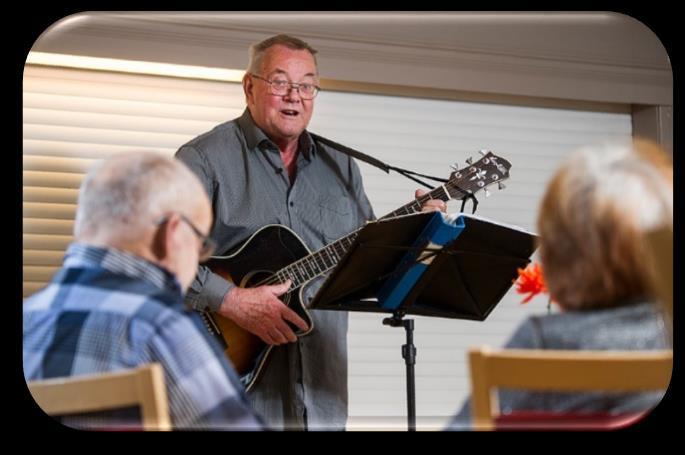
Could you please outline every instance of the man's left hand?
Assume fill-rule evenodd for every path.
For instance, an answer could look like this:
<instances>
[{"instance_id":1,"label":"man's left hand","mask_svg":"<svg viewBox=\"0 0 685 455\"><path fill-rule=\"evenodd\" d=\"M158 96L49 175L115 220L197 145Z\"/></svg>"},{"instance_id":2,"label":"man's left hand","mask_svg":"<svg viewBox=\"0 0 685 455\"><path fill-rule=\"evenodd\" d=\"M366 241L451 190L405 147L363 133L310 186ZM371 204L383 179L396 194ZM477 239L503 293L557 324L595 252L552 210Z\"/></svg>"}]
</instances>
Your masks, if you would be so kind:
<instances>
[{"instance_id":1,"label":"man's left hand","mask_svg":"<svg viewBox=\"0 0 685 455\"><path fill-rule=\"evenodd\" d=\"M446 213L447 206L445 202L441 200L437 199L428 199L422 206L421 212L442 211L440 212ZM427 191L418 188L415 192L415 198L419 199L418 198L427 194Z\"/></svg>"}]
</instances>

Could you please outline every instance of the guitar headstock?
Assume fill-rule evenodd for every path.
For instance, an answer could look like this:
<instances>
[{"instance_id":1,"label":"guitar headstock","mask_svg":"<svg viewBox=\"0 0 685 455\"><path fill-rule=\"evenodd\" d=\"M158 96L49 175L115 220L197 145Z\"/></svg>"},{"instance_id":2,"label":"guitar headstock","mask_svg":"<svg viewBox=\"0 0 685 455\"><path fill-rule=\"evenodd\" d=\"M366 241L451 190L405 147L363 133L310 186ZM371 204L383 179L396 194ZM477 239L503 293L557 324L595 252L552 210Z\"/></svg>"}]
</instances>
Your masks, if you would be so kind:
<instances>
[{"instance_id":1,"label":"guitar headstock","mask_svg":"<svg viewBox=\"0 0 685 455\"><path fill-rule=\"evenodd\" d=\"M475 163L471 157L466 160L467 166L460 169L453 165L454 172L450 174L450 178L445 187L453 199L461 199L468 193L475 193L483 189L487 198L489 194L487 187L496 183L501 191L506 186L501 182L509 177L509 171L511 167L511 163L487 150L480 150L479 153L483 156Z\"/></svg>"}]
</instances>

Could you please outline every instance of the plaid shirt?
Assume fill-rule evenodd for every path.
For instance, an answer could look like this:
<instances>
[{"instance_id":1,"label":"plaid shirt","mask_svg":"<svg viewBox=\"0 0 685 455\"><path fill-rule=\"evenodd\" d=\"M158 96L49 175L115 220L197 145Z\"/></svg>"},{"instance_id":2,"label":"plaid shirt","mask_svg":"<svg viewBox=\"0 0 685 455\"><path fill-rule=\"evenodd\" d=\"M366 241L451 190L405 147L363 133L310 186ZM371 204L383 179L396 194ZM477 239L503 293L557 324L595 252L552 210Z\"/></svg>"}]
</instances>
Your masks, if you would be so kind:
<instances>
[{"instance_id":1,"label":"plaid shirt","mask_svg":"<svg viewBox=\"0 0 685 455\"><path fill-rule=\"evenodd\" d=\"M262 429L262 423L250 408L236 374L216 341L204 335L201 321L196 313L185 308L181 288L175 276L151 262L125 252L74 243L67 250L63 267L44 289L25 300L23 310L23 361L25 380L30 380L108 372L132 368L156 361L164 368L172 425L179 429Z\"/></svg>"}]
</instances>

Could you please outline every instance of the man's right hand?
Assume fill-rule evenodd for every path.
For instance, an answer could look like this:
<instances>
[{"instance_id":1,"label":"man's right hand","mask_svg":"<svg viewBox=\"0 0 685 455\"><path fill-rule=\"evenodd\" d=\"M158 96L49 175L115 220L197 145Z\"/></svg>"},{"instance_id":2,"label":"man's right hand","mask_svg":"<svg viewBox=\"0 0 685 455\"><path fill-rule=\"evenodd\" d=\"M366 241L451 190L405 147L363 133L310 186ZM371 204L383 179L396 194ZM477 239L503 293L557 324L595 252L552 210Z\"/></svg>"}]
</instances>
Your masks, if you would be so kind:
<instances>
[{"instance_id":1,"label":"man's right hand","mask_svg":"<svg viewBox=\"0 0 685 455\"><path fill-rule=\"evenodd\" d=\"M285 293L290 287L292 281L288 280L284 283L276 285L265 285L253 288L245 288L235 287L226 294L218 312L222 315L232 320L244 329L258 336L267 344L276 345L297 341L297 337L286 321L291 322L304 331L308 329L307 323L281 301L278 297Z\"/></svg>"}]
</instances>

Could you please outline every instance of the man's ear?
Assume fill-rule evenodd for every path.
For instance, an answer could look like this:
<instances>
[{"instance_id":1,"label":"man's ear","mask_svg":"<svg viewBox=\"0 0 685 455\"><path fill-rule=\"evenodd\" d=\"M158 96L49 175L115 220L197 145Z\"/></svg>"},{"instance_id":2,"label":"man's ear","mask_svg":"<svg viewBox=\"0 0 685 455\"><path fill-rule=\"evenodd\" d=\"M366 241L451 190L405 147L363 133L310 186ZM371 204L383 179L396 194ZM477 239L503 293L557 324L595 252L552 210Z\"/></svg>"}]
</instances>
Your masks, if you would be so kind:
<instances>
[{"instance_id":1,"label":"man's ear","mask_svg":"<svg viewBox=\"0 0 685 455\"><path fill-rule=\"evenodd\" d=\"M152 252L158 260L163 261L168 258L169 254L174 248L174 237L177 230L179 228L180 218L174 214L169 217L166 222L165 222L158 227L153 238L152 247Z\"/></svg>"},{"instance_id":2,"label":"man's ear","mask_svg":"<svg viewBox=\"0 0 685 455\"><path fill-rule=\"evenodd\" d=\"M252 79L248 73L245 73L245 74L242 80L242 83L245 96L249 104L252 100L252 93L254 86L253 80Z\"/></svg>"}]
</instances>

